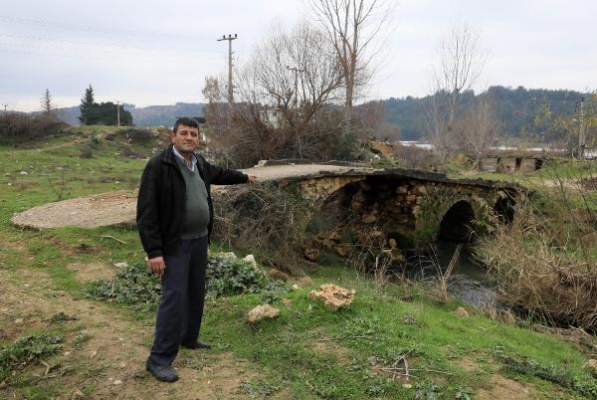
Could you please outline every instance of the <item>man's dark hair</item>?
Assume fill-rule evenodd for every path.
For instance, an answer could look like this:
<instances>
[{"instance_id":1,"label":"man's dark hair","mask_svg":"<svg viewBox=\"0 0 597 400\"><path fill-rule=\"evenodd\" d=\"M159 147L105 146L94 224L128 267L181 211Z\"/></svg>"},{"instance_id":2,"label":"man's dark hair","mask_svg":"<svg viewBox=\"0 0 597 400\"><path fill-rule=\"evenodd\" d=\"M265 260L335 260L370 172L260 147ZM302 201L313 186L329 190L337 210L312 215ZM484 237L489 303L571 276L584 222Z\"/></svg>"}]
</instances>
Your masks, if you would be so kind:
<instances>
[{"instance_id":1,"label":"man's dark hair","mask_svg":"<svg viewBox=\"0 0 597 400\"><path fill-rule=\"evenodd\" d=\"M192 118L188 117L179 117L176 121L173 128L173 131L176 135L179 126L182 125L195 128L199 128L199 124L198 121Z\"/></svg>"}]
</instances>

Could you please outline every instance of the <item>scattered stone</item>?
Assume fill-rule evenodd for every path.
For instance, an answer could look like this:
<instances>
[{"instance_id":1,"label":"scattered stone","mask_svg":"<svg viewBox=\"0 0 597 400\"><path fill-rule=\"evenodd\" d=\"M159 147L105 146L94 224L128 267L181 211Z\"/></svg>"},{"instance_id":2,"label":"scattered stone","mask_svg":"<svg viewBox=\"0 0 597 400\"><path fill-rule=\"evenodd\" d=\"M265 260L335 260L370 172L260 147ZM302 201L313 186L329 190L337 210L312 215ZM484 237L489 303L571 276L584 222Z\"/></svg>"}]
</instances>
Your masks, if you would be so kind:
<instances>
[{"instance_id":1,"label":"scattered stone","mask_svg":"<svg viewBox=\"0 0 597 400\"><path fill-rule=\"evenodd\" d=\"M78 389L73 392L71 399L84 398L86 397L84 393L80 390L79 391Z\"/></svg>"},{"instance_id":2,"label":"scattered stone","mask_svg":"<svg viewBox=\"0 0 597 400\"><path fill-rule=\"evenodd\" d=\"M270 269L268 273L268 274L270 277L271 278L280 280L286 282L288 279L288 275L283 272L276 269Z\"/></svg>"},{"instance_id":3,"label":"scattered stone","mask_svg":"<svg viewBox=\"0 0 597 400\"><path fill-rule=\"evenodd\" d=\"M123 383L123 381L121 380L114 380L113 383L115 385L119 385Z\"/></svg>"},{"instance_id":4,"label":"scattered stone","mask_svg":"<svg viewBox=\"0 0 597 400\"><path fill-rule=\"evenodd\" d=\"M28 172L26 171L20 171L20 173L18 174L23 175L28 175Z\"/></svg>"},{"instance_id":5,"label":"scattered stone","mask_svg":"<svg viewBox=\"0 0 597 400\"><path fill-rule=\"evenodd\" d=\"M313 284L313 282L311 278L307 276L303 276L296 281L296 284L300 287L305 287L312 286Z\"/></svg>"},{"instance_id":6,"label":"scattered stone","mask_svg":"<svg viewBox=\"0 0 597 400\"><path fill-rule=\"evenodd\" d=\"M321 301L329 310L336 311L340 308L349 306L354 299L355 293L354 289L347 289L331 284L322 284L318 291L312 291L308 294L308 298Z\"/></svg>"},{"instance_id":7,"label":"scattered stone","mask_svg":"<svg viewBox=\"0 0 597 400\"><path fill-rule=\"evenodd\" d=\"M104 135L104 139L110 141L116 140L117 132L113 131L114 132L109 132Z\"/></svg>"},{"instance_id":8,"label":"scattered stone","mask_svg":"<svg viewBox=\"0 0 597 400\"><path fill-rule=\"evenodd\" d=\"M584 369L590 369L591 372L594 376L597 375L597 360L593 359L589 359L582 367Z\"/></svg>"},{"instance_id":9,"label":"scattered stone","mask_svg":"<svg viewBox=\"0 0 597 400\"><path fill-rule=\"evenodd\" d=\"M341 239L341 237L339 233L340 232L335 231L333 232L332 232L328 238L328 240L333 241L337 241L338 243Z\"/></svg>"},{"instance_id":10,"label":"scattered stone","mask_svg":"<svg viewBox=\"0 0 597 400\"><path fill-rule=\"evenodd\" d=\"M114 263L113 265L118 268L124 268L128 267L128 263L126 262L117 262L119 263Z\"/></svg>"},{"instance_id":11,"label":"scattered stone","mask_svg":"<svg viewBox=\"0 0 597 400\"><path fill-rule=\"evenodd\" d=\"M292 300L288 299L284 298L286 299L282 299L282 304L286 306L291 306L292 304Z\"/></svg>"},{"instance_id":12,"label":"scattered stone","mask_svg":"<svg viewBox=\"0 0 597 400\"><path fill-rule=\"evenodd\" d=\"M99 351L95 350L91 352L90 357L91 359L95 358L98 354L98 352Z\"/></svg>"},{"instance_id":13,"label":"scattered stone","mask_svg":"<svg viewBox=\"0 0 597 400\"><path fill-rule=\"evenodd\" d=\"M311 261L315 261L319 258L320 254L320 252L318 249L314 248L307 248L309 249L305 249L303 254L305 258Z\"/></svg>"},{"instance_id":14,"label":"scattered stone","mask_svg":"<svg viewBox=\"0 0 597 400\"><path fill-rule=\"evenodd\" d=\"M14 320L14 324L16 325L20 325L23 324L24 320L23 318L18 318Z\"/></svg>"},{"instance_id":15,"label":"scattered stone","mask_svg":"<svg viewBox=\"0 0 597 400\"><path fill-rule=\"evenodd\" d=\"M264 319L273 319L279 317L279 310L267 304L264 305L260 305L249 311L248 315L248 319L251 324L254 324Z\"/></svg>"},{"instance_id":16,"label":"scattered stone","mask_svg":"<svg viewBox=\"0 0 597 400\"><path fill-rule=\"evenodd\" d=\"M507 311L503 311L501 317L502 322L512 325L516 323L516 316L509 310L505 310Z\"/></svg>"},{"instance_id":17,"label":"scattered stone","mask_svg":"<svg viewBox=\"0 0 597 400\"><path fill-rule=\"evenodd\" d=\"M346 257L350 254L351 248L351 246L346 244L341 244L335 247L335 251L338 255L342 257Z\"/></svg>"},{"instance_id":18,"label":"scattered stone","mask_svg":"<svg viewBox=\"0 0 597 400\"><path fill-rule=\"evenodd\" d=\"M455 315L461 317L468 317L469 315L469 314L463 307L459 307L452 313Z\"/></svg>"},{"instance_id":19,"label":"scattered stone","mask_svg":"<svg viewBox=\"0 0 597 400\"><path fill-rule=\"evenodd\" d=\"M250 254L243 258L243 260L252 264L254 268L257 268L257 263L255 259L254 255Z\"/></svg>"},{"instance_id":20,"label":"scattered stone","mask_svg":"<svg viewBox=\"0 0 597 400\"><path fill-rule=\"evenodd\" d=\"M367 224L371 224L377 221L378 217L375 215L369 214L371 215L365 215L362 219L362 223Z\"/></svg>"}]
</instances>

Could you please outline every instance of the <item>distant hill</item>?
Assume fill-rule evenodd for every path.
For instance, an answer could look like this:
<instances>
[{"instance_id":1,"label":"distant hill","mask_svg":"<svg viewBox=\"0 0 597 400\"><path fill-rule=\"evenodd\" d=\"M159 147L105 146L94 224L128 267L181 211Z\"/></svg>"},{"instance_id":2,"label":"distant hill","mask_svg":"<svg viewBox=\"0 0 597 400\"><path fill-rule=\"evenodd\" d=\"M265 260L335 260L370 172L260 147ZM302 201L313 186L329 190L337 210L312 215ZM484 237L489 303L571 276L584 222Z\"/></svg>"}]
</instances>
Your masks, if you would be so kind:
<instances>
[{"instance_id":1,"label":"distant hill","mask_svg":"<svg viewBox=\"0 0 597 400\"><path fill-rule=\"evenodd\" d=\"M158 105L138 108L133 105L125 104L123 108L132 114L134 125L144 127L165 126L169 127L173 126L176 119L181 116L201 116L204 104L200 103L177 103L174 105ZM63 108L56 110L63 121L71 125L80 125L78 118L80 114L79 106Z\"/></svg>"},{"instance_id":2,"label":"distant hill","mask_svg":"<svg viewBox=\"0 0 597 400\"><path fill-rule=\"evenodd\" d=\"M578 105L581 98L590 99L592 94L565 90L525 89L524 87L513 88L498 86L493 86L484 92L477 94L471 91L463 93L461 110L471 104L478 97L489 97L495 109L496 115L501 122L507 136L519 137L526 134L537 134L550 129L546 124L546 115L572 115L578 111ZM418 98L409 96L404 98L392 98L380 101L386 110L385 124L395 125L400 128L402 140L420 140L425 136L422 128L428 97ZM124 108L132 114L134 125L143 127L164 126L172 126L178 116L201 116L205 103L177 103L173 105L158 105L138 108L133 105L124 104ZM73 125L78 125L80 112L78 106L58 110L62 119L67 123Z\"/></svg>"},{"instance_id":3,"label":"distant hill","mask_svg":"<svg viewBox=\"0 0 597 400\"><path fill-rule=\"evenodd\" d=\"M541 137L541 133L550 129L545 117L560 115L570 116L577 112L581 98L590 99L592 94L565 90L526 89L522 86L515 89L499 86L492 86L487 91L477 94L471 91L462 94L462 110L472 103L475 98L487 97L493 105L497 117L500 121L507 136L519 137L525 134L537 134ZM400 126L402 140L418 140L424 137L423 126L424 117L429 97L415 98L410 96L403 98L392 98L382 101L387 113L385 123Z\"/></svg>"}]
</instances>

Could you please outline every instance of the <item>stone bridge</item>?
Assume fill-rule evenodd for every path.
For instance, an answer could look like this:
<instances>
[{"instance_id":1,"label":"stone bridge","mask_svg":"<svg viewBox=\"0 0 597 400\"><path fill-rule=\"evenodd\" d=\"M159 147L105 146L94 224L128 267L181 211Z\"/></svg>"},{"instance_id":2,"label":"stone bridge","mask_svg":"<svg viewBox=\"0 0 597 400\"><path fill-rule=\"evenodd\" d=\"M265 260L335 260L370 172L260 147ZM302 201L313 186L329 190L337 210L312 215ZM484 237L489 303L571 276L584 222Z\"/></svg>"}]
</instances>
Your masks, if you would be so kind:
<instances>
[{"instance_id":1,"label":"stone bridge","mask_svg":"<svg viewBox=\"0 0 597 400\"><path fill-rule=\"evenodd\" d=\"M525 199L525 192L519 188L500 183L481 180L456 180L437 173L397 169L378 169L347 165L285 163L281 165L269 162L262 166L257 166L243 171L257 176L259 183L275 185L285 190L292 191L309 201L311 215L307 215L305 228L317 233L342 228L357 233L370 232L401 248L421 246L432 243L439 239L458 241L468 241L489 226L496 216L503 222L513 219L515 204ZM72 199L36 207L13 216L12 221L16 225L42 229L66 226L76 226L89 228L108 225L134 224L136 200L136 190L108 193L84 198Z\"/></svg>"},{"instance_id":2,"label":"stone bridge","mask_svg":"<svg viewBox=\"0 0 597 400\"><path fill-rule=\"evenodd\" d=\"M439 239L462 242L469 242L497 222L510 222L514 216L514 206L525 199L526 192L519 187L503 183L476 179L450 179L445 174L403 169L378 169L344 165L269 165L249 169L244 171L256 175L260 181L271 181L280 188L296 192L311 203L311 229L316 233L326 227L350 225L352 230L358 232L371 231L384 236L386 241L393 241L399 248L425 246ZM293 173L284 174L285 170Z\"/></svg>"}]
</instances>

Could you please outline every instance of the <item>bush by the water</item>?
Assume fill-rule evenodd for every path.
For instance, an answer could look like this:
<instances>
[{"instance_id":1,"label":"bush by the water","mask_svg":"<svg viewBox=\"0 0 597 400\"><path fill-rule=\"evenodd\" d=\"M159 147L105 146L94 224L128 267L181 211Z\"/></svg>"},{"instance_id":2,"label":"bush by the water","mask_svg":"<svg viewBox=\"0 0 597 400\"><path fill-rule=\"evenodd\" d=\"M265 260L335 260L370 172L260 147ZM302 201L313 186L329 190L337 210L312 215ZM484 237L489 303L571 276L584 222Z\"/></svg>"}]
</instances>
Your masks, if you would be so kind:
<instances>
[{"instance_id":1,"label":"bush by the water","mask_svg":"<svg viewBox=\"0 0 597 400\"><path fill-rule=\"evenodd\" d=\"M597 219L594 209L597 202L596 193L586 191L580 187L568 187L563 179L556 178L557 189L535 194L526 204L517 205L516 217L510 225L498 225L493 235L483 238L476 247L477 256L496 280L503 301L511 307L546 324L568 328L573 325L592 333L597 332L597 253L595 246Z\"/></svg>"},{"instance_id":2,"label":"bush by the water","mask_svg":"<svg viewBox=\"0 0 597 400\"><path fill-rule=\"evenodd\" d=\"M151 272L146 263L140 262L120 268L115 279L93 282L87 293L89 297L106 301L112 301L132 305L135 309L146 310L156 309L161 296L161 290L159 278ZM268 283L267 277L250 263L246 261L222 254L211 254L208 258L208 263L206 275L207 287L207 295L214 298L248 293L255 293L264 289Z\"/></svg>"}]
</instances>

